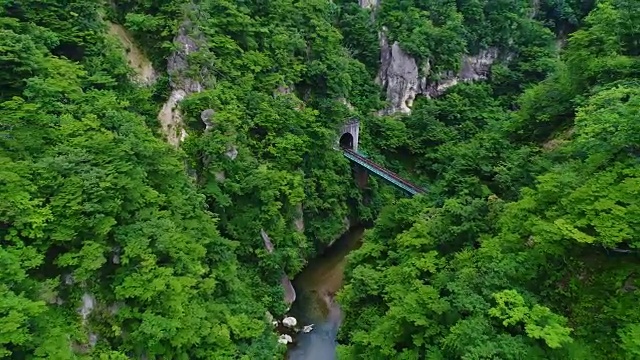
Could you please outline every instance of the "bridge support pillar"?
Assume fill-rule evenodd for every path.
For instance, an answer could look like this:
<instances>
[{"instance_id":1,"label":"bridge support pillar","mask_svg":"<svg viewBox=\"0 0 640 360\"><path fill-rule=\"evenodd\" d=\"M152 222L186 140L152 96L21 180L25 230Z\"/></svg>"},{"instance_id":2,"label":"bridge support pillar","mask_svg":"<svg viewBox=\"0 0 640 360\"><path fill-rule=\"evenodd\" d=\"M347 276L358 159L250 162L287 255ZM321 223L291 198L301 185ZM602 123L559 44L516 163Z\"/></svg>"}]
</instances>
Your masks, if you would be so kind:
<instances>
[{"instance_id":1,"label":"bridge support pillar","mask_svg":"<svg viewBox=\"0 0 640 360\"><path fill-rule=\"evenodd\" d=\"M356 184L360 189L364 189L367 187L368 183L369 174L367 170L364 168L356 164L353 164L353 168L354 176Z\"/></svg>"}]
</instances>

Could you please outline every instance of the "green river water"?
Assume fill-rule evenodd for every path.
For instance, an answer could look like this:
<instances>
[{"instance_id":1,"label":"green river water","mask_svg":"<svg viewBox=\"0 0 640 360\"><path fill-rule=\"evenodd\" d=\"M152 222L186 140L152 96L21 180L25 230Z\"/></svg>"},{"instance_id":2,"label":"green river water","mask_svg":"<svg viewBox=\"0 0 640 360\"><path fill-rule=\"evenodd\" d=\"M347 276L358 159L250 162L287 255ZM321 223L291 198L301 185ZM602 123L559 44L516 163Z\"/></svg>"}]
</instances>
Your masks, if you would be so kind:
<instances>
[{"instance_id":1,"label":"green river water","mask_svg":"<svg viewBox=\"0 0 640 360\"><path fill-rule=\"evenodd\" d=\"M347 254L360 246L364 230L364 226L354 226L342 236L320 256L312 261L293 281L297 296L290 313L297 319L300 325L315 324L311 332L298 334L287 355L288 360L329 360L336 359L336 337L342 318L342 313L338 303L334 301L334 295L341 287L343 283L343 277Z\"/></svg>"}]
</instances>

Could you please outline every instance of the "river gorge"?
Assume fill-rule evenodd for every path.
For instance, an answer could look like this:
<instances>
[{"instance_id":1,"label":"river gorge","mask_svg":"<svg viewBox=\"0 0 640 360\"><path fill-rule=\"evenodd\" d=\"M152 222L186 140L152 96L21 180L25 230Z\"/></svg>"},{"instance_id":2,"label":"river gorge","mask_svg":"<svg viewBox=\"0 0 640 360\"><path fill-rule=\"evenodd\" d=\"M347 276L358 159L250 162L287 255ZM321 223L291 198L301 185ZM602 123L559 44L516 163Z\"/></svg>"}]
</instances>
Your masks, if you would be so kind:
<instances>
[{"instance_id":1,"label":"river gorge","mask_svg":"<svg viewBox=\"0 0 640 360\"><path fill-rule=\"evenodd\" d=\"M342 287L346 262L346 256L361 245L361 241L364 231L364 226L353 226L320 256L310 262L308 266L294 279L293 284L297 294L297 298L291 309L291 315L297 318L300 324L314 324L312 332L306 333L300 333L287 354L287 360L330 360L336 358L336 338L342 318L342 313L339 305L334 299L335 295Z\"/></svg>"}]
</instances>

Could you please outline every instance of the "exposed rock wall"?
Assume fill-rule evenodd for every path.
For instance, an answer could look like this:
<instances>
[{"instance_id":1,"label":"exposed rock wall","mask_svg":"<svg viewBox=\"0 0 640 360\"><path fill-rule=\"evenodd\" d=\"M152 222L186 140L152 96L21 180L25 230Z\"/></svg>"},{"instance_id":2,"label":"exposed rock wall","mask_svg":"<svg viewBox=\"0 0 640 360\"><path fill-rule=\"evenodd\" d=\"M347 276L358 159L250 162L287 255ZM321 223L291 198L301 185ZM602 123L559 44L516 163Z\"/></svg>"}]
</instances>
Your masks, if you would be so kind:
<instances>
[{"instance_id":1,"label":"exposed rock wall","mask_svg":"<svg viewBox=\"0 0 640 360\"><path fill-rule=\"evenodd\" d=\"M293 223L296 230L297 231L301 233L304 233L305 226L304 219L304 214L302 202L296 206L296 214L295 214Z\"/></svg>"},{"instance_id":2,"label":"exposed rock wall","mask_svg":"<svg viewBox=\"0 0 640 360\"><path fill-rule=\"evenodd\" d=\"M201 82L188 76L187 72L189 68L189 55L200 50L196 37L199 37L195 32L193 24L187 19L180 27L176 36L173 41L177 46L176 51L172 53L168 60L167 66L167 70L170 76L170 84L173 89L179 89L184 91L188 94L202 91L203 89Z\"/></svg>"},{"instance_id":3,"label":"exposed rock wall","mask_svg":"<svg viewBox=\"0 0 640 360\"><path fill-rule=\"evenodd\" d=\"M186 138L187 134L184 128L181 111L178 106L183 99L190 94L202 91L203 87L202 83L198 80L191 77L187 74L189 67L189 55L199 50L199 48L193 27L190 21L186 20L180 27L178 33L174 39L174 43L177 47L176 51L168 58L167 68L170 78L170 83L172 90L169 98L162 108L158 116L163 133L170 144L176 147Z\"/></svg>"},{"instance_id":4,"label":"exposed rock wall","mask_svg":"<svg viewBox=\"0 0 640 360\"><path fill-rule=\"evenodd\" d=\"M483 80L487 79L492 65L498 59L499 55L498 49L494 48L490 48L482 50L475 56L463 55L461 61L461 67L458 73L448 72L440 74L440 80L432 82L428 82L426 78L421 79L422 85L418 92L428 97L436 97L441 95L449 88L461 82L465 82Z\"/></svg>"},{"instance_id":5,"label":"exposed rock wall","mask_svg":"<svg viewBox=\"0 0 640 360\"><path fill-rule=\"evenodd\" d=\"M380 3L380 0L359 0L359 6L363 8L374 9L378 7Z\"/></svg>"},{"instance_id":6,"label":"exposed rock wall","mask_svg":"<svg viewBox=\"0 0 640 360\"><path fill-rule=\"evenodd\" d=\"M173 89L168 99L163 106L158 116L163 134L164 134L168 142L175 147L178 147L181 142L186 138L187 134L183 127L182 115L178 106L179 102L185 98L187 94L183 89Z\"/></svg>"},{"instance_id":7,"label":"exposed rock wall","mask_svg":"<svg viewBox=\"0 0 640 360\"><path fill-rule=\"evenodd\" d=\"M449 88L461 82L475 81L487 79L491 67L499 56L499 51L495 48L489 48L481 51L476 55L463 55L459 72L450 71L437 74L438 81L432 81L428 78L431 69L430 62L426 61L422 68L422 75L420 72L416 60L404 51L397 41L390 45L386 35L383 30L380 34L381 58L380 69L376 81L386 92L386 96L389 103L388 107L380 112L381 115L388 115L396 113L410 114L413 102L416 96L422 95L430 98L440 96Z\"/></svg>"},{"instance_id":8,"label":"exposed rock wall","mask_svg":"<svg viewBox=\"0 0 640 360\"><path fill-rule=\"evenodd\" d=\"M389 115L397 113L407 114L411 112L411 108L417 95L422 95L430 98L440 96L449 88L461 82L474 81L487 79L491 66L499 57L499 51L495 48L489 48L481 51L476 55L463 55L460 60L461 67L458 72L448 71L431 76L431 62L428 58L420 67L416 59L404 51L398 42L390 43L387 34L387 30L384 26L379 34L380 44L380 68L375 81L384 89L389 106L380 111L379 115ZM359 0L359 5L363 8L375 10L380 4L380 0ZM437 82L430 80L430 78L438 78Z\"/></svg>"},{"instance_id":9,"label":"exposed rock wall","mask_svg":"<svg viewBox=\"0 0 640 360\"><path fill-rule=\"evenodd\" d=\"M283 270L281 277L281 285L284 291L284 299L285 303L290 306L294 302L296 298L296 293L294 288L290 280ZM273 243L271 241L267 233L262 229L261 229L260 233L264 243L265 247L269 253L273 253L274 249Z\"/></svg>"},{"instance_id":10,"label":"exposed rock wall","mask_svg":"<svg viewBox=\"0 0 640 360\"><path fill-rule=\"evenodd\" d=\"M419 91L419 74L416 61L403 50L396 41L390 46L386 35L383 30L380 34L381 60L381 66L376 81L379 84L385 89L389 107L381 112L384 114L403 113L409 113L414 100Z\"/></svg>"},{"instance_id":11,"label":"exposed rock wall","mask_svg":"<svg viewBox=\"0 0 640 360\"><path fill-rule=\"evenodd\" d=\"M134 81L142 85L150 85L154 83L157 77L157 75L153 67L151 62L144 54L136 44L128 31L121 25L107 22L109 27L109 33L117 38L121 43L125 49L125 56L129 65L135 72Z\"/></svg>"}]
</instances>

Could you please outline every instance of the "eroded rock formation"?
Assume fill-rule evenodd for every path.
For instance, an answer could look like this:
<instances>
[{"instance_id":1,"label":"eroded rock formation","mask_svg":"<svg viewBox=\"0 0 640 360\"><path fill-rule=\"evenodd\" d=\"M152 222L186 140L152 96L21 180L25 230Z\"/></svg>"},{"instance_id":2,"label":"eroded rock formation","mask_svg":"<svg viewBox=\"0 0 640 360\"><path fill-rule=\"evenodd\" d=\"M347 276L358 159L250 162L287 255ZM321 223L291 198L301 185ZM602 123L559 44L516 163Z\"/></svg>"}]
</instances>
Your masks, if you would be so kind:
<instances>
[{"instance_id":1,"label":"eroded rock formation","mask_svg":"<svg viewBox=\"0 0 640 360\"><path fill-rule=\"evenodd\" d=\"M418 68L415 59L402 50L399 44L395 42L390 46L386 35L383 30L380 34L381 60L381 65L376 82L382 86L386 91L387 99L389 102L389 107L381 112L384 114L392 114L397 112L404 113L409 113L414 100L419 91L419 77Z\"/></svg>"},{"instance_id":2,"label":"eroded rock formation","mask_svg":"<svg viewBox=\"0 0 640 360\"><path fill-rule=\"evenodd\" d=\"M390 115L396 113L410 114L414 99L420 94L430 98L440 96L449 88L461 82L475 81L487 79L491 66L500 56L497 48L489 48L481 51L476 55L463 55L461 59L461 66L458 72L449 71L437 74L436 81L430 80L431 66L429 60L425 61L420 72L416 60L402 49L399 43L395 42L390 45L384 30L380 33L381 59L381 66L376 81L386 91L386 95L389 105L379 113L383 115Z\"/></svg>"},{"instance_id":3,"label":"eroded rock formation","mask_svg":"<svg viewBox=\"0 0 640 360\"><path fill-rule=\"evenodd\" d=\"M365 8L371 9L376 8L379 6L380 0L359 0L359 3L360 7Z\"/></svg>"},{"instance_id":4,"label":"eroded rock formation","mask_svg":"<svg viewBox=\"0 0 640 360\"><path fill-rule=\"evenodd\" d=\"M382 115L389 115L397 113L407 114L411 112L411 108L416 97L420 95L430 98L440 96L449 88L461 82L482 80L486 79L492 65L500 57L497 48L489 48L481 51L476 55L463 55L460 60L460 68L459 72L449 71L436 74L431 73L431 60L427 59L421 64L413 57L404 51L397 41L390 43L387 35L388 29L384 27L379 34L380 50L380 66L376 81L385 91L389 105L378 113ZM371 9L373 17L376 8L380 6L380 0L359 0L359 4L362 8ZM429 80L437 77L438 80Z\"/></svg>"},{"instance_id":5,"label":"eroded rock formation","mask_svg":"<svg viewBox=\"0 0 640 360\"><path fill-rule=\"evenodd\" d=\"M457 73L453 72L447 72L439 75L440 80L432 82L428 82L426 78L421 79L421 85L418 92L428 97L436 97L441 95L449 88L461 82L467 82L487 79L492 65L498 59L499 53L497 48L489 48L481 51L476 55L472 56L468 55L463 55L461 61L461 68Z\"/></svg>"},{"instance_id":6,"label":"eroded rock formation","mask_svg":"<svg viewBox=\"0 0 640 360\"><path fill-rule=\"evenodd\" d=\"M202 111L200 116L202 121L205 125L205 131L207 131L211 129L214 125L212 121L213 116L215 115L215 111L212 109L206 109Z\"/></svg>"},{"instance_id":7,"label":"eroded rock formation","mask_svg":"<svg viewBox=\"0 0 640 360\"><path fill-rule=\"evenodd\" d=\"M199 92L203 90L202 82L198 79L193 78L187 74L189 67L189 55L199 50L197 37L190 21L186 20L180 27L178 33L174 39L177 49L168 59L167 70L170 76L170 83L172 90L169 98L162 108L158 116L162 130L170 144L176 147L186 138L187 134L183 125L182 115L178 105L188 94ZM203 68L201 73L208 72Z\"/></svg>"},{"instance_id":8,"label":"eroded rock formation","mask_svg":"<svg viewBox=\"0 0 640 360\"><path fill-rule=\"evenodd\" d=\"M293 223L295 228L298 232L303 233L305 228L304 217L304 213L302 204L297 204L295 213L296 212Z\"/></svg>"},{"instance_id":9,"label":"eroded rock formation","mask_svg":"<svg viewBox=\"0 0 640 360\"><path fill-rule=\"evenodd\" d=\"M281 285L284 291L284 300L289 306L295 301L296 297L296 293L294 288L290 280L283 270L281 278ZM261 228L260 234L263 240L265 247L269 253L273 253L274 249L274 246L269 237L267 233Z\"/></svg>"},{"instance_id":10,"label":"eroded rock formation","mask_svg":"<svg viewBox=\"0 0 640 360\"><path fill-rule=\"evenodd\" d=\"M229 145L226 152L225 153L225 157L226 155L229 159L234 160L236 159L238 155L238 151L236 146L234 145Z\"/></svg>"},{"instance_id":11,"label":"eroded rock formation","mask_svg":"<svg viewBox=\"0 0 640 360\"><path fill-rule=\"evenodd\" d=\"M125 49L125 56L130 67L134 70L135 74L133 78L134 81L141 85L150 85L154 83L157 78L157 74L153 67L151 62L136 44L131 35L122 25L107 22L109 29L109 33L117 38L121 43Z\"/></svg>"}]
</instances>

